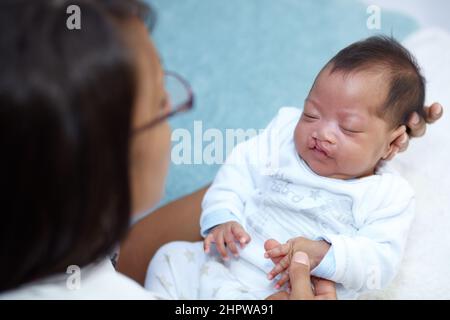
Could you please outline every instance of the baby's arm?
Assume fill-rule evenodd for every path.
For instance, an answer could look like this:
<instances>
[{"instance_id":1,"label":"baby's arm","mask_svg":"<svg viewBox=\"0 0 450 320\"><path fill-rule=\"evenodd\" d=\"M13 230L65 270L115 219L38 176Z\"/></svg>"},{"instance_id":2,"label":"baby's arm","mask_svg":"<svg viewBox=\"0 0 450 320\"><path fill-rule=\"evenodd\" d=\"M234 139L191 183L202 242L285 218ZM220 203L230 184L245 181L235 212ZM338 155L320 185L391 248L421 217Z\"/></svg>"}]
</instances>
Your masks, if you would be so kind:
<instances>
[{"instance_id":1,"label":"baby's arm","mask_svg":"<svg viewBox=\"0 0 450 320\"><path fill-rule=\"evenodd\" d=\"M247 200L257 189L258 181L261 177L270 157L269 147L273 139L272 136L278 134L277 123L278 117L275 117L265 130L260 134L236 146L228 157L225 164L221 167L213 183L205 195L202 204L202 213L200 221L201 230L201 234L205 239L205 251L209 251L210 245L214 241L216 244L217 248L223 257L227 258L225 243L233 254L237 255L237 247L234 241L239 241L242 245L250 241L250 237L245 231L244 207Z\"/></svg>"},{"instance_id":2,"label":"baby's arm","mask_svg":"<svg viewBox=\"0 0 450 320\"><path fill-rule=\"evenodd\" d=\"M322 237L327 241L313 241L301 237L290 240L287 244L277 246L266 252L266 257L274 260L279 259L274 268L269 274L270 279L288 268L293 254L298 251L306 252L312 261L310 269L316 268L324 257L323 253L334 262L335 269L332 275L326 278L335 282L343 284L345 288L361 292L385 287L394 277L398 269L403 253L409 228L413 218L413 211L414 201L412 197L408 202L395 205L373 213L372 219L353 236L341 235L329 235ZM280 286L289 280L286 272L276 284ZM331 249L329 252L327 248L323 243L329 243ZM328 257L331 250L334 257Z\"/></svg>"},{"instance_id":3,"label":"baby's arm","mask_svg":"<svg viewBox=\"0 0 450 320\"><path fill-rule=\"evenodd\" d=\"M255 189L254 177L257 173L252 165L251 155L254 150L255 146L262 137L257 136L236 146L228 157L226 161L219 170L211 186L206 193L202 202L202 212L200 220L201 230L201 234L204 238L216 226L232 221L238 222L239 224L244 225L243 213L246 200Z\"/></svg>"},{"instance_id":4,"label":"baby's arm","mask_svg":"<svg viewBox=\"0 0 450 320\"><path fill-rule=\"evenodd\" d=\"M205 195L202 204L202 213L200 221L201 230L201 234L204 238L204 249L206 253L210 253L210 247L211 243L215 243L218 251L225 261L228 257L227 248L236 256L239 254L235 243L236 239L242 246L250 241L250 237L245 230L243 226L244 222L243 214L245 201L254 188L253 178L247 157L247 154L253 146L253 141L249 140L239 145L235 148L227 159L226 163L221 167L213 183Z\"/></svg>"},{"instance_id":5,"label":"baby's arm","mask_svg":"<svg viewBox=\"0 0 450 320\"><path fill-rule=\"evenodd\" d=\"M333 247L336 265L336 270L330 280L344 285L344 287L360 292L382 288L387 286L393 279L397 273L404 251L406 245L407 237L414 214L414 201L412 197L409 201L388 207L373 213L372 217L363 227L358 230L354 236L338 235L329 235L324 237Z\"/></svg>"},{"instance_id":6,"label":"baby's arm","mask_svg":"<svg viewBox=\"0 0 450 320\"><path fill-rule=\"evenodd\" d=\"M219 225L232 221L237 222L243 226L243 217L244 205L251 192L255 189L253 179L248 157L247 155L253 147L255 137L235 147L226 161L219 170L211 186L206 193L202 202L202 212L200 220L201 232L202 237L206 237L213 228Z\"/></svg>"}]
</instances>

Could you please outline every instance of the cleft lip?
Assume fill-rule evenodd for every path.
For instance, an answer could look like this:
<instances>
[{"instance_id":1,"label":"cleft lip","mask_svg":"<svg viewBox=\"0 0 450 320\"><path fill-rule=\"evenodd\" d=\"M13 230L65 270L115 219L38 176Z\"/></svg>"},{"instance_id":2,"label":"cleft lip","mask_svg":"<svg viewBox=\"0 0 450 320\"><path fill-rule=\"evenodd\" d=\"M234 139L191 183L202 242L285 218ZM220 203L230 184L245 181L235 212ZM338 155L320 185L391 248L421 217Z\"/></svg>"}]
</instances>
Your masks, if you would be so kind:
<instances>
[{"instance_id":1,"label":"cleft lip","mask_svg":"<svg viewBox=\"0 0 450 320\"><path fill-rule=\"evenodd\" d=\"M313 149L315 149L323 153L328 157L330 157L330 151L324 147L324 146L320 144L320 142L316 140L314 145Z\"/></svg>"}]
</instances>

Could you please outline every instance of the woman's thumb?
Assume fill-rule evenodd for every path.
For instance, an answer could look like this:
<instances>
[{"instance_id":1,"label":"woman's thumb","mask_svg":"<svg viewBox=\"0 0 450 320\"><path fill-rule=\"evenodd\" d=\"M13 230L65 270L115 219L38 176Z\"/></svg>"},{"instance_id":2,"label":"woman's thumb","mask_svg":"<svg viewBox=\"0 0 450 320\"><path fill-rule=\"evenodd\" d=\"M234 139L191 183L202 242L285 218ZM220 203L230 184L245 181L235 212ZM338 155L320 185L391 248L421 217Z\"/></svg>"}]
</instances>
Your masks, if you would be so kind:
<instances>
[{"instance_id":1,"label":"woman's thumb","mask_svg":"<svg viewBox=\"0 0 450 320\"><path fill-rule=\"evenodd\" d=\"M296 252L293 256L289 270L289 274L291 286L291 290L290 299L298 300L302 300L313 299L314 295L312 289L310 275L310 264L309 259L307 254L303 252Z\"/></svg>"}]
</instances>

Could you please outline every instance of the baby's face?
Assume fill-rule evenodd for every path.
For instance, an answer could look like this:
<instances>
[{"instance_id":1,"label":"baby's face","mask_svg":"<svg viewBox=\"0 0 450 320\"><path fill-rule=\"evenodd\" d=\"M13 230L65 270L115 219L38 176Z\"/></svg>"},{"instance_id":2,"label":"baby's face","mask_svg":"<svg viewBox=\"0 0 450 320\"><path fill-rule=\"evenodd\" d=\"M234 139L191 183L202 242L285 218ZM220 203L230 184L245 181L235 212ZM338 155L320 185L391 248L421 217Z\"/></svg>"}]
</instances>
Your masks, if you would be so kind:
<instances>
[{"instance_id":1,"label":"baby's face","mask_svg":"<svg viewBox=\"0 0 450 320\"><path fill-rule=\"evenodd\" d=\"M373 174L376 166L380 160L388 154L391 143L398 135L398 130L391 129L387 121L377 116L376 111L382 107L387 95L387 85L385 77L366 71L352 72L346 75L338 71L330 75L330 67L326 67L317 78L314 86L305 101L304 110L295 130L294 138L297 151L313 171L319 175L332 178L345 179L367 176Z\"/></svg>"}]
</instances>

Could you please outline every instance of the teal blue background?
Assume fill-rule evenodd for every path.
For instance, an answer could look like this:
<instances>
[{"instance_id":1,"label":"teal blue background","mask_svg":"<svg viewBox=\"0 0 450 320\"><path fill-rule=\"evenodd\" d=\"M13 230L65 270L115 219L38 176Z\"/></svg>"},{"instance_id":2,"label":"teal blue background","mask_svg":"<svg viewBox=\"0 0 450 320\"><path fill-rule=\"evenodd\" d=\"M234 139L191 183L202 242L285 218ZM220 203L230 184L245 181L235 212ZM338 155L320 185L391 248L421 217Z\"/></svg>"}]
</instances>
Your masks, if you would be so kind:
<instances>
[{"instance_id":1,"label":"teal blue background","mask_svg":"<svg viewBox=\"0 0 450 320\"><path fill-rule=\"evenodd\" d=\"M163 61L164 68L178 72L191 83L196 99L195 108L192 112L178 116L171 121L172 129L185 128L192 131L194 120L203 121L203 131L209 128L223 129L228 128L264 128L280 107L288 105L301 107L317 73L328 60L341 49L351 43L371 35L382 33L392 35L401 41L418 27L416 21L406 16L381 10L381 30L370 30L365 26L369 15L366 11L367 6L355 0L171 0L151 0L151 4L157 14L157 22L152 35ZM212 181L219 165L175 165L171 163L163 204L191 192Z\"/></svg>"}]
</instances>

